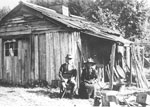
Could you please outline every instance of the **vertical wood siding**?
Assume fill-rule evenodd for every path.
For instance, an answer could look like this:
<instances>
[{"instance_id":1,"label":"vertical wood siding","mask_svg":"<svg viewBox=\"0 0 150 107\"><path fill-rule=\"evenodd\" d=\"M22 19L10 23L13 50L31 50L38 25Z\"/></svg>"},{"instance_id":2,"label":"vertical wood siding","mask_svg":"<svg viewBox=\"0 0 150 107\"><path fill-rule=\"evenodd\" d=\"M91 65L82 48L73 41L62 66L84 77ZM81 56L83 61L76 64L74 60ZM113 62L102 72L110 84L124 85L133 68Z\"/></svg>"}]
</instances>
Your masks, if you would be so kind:
<instances>
[{"instance_id":1,"label":"vertical wood siding","mask_svg":"<svg viewBox=\"0 0 150 107\"><path fill-rule=\"evenodd\" d=\"M39 49L38 53L39 51L39 79L42 80L46 80L46 38L45 34L41 34L40 36L39 34L39 40L38 38L39 44L38 43L39 47L38 49Z\"/></svg>"},{"instance_id":2,"label":"vertical wood siding","mask_svg":"<svg viewBox=\"0 0 150 107\"><path fill-rule=\"evenodd\" d=\"M35 58L34 64L35 62L34 73L34 79L37 80L39 79L39 59L38 55L39 57L38 48L38 36L37 34L34 38L34 46L35 52L34 50L35 54L33 55L35 55L34 60Z\"/></svg>"},{"instance_id":3,"label":"vertical wood siding","mask_svg":"<svg viewBox=\"0 0 150 107\"><path fill-rule=\"evenodd\" d=\"M15 84L23 84L29 81L31 77L30 69L31 53L30 48L31 50L30 46L31 47L30 45L29 38L21 38L23 39L19 39L17 43L18 43L18 55L16 56L5 56L5 43L4 46L4 55L3 53L4 57L4 60L3 65L4 65L2 78L8 82Z\"/></svg>"},{"instance_id":4,"label":"vertical wood siding","mask_svg":"<svg viewBox=\"0 0 150 107\"><path fill-rule=\"evenodd\" d=\"M2 49L3 51L2 46L2 39L0 37L0 79L2 79L2 52L3 54Z\"/></svg>"},{"instance_id":5,"label":"vertical wood siding","mask_svg":"<svg viewBox=\"0 0 150 107\"><path fill-rule=\"evenodd\" d=\"M77 48L77 41L81 41L80 38L80 34L77 32L50 32L45 34L39 35L35 35L34 39L35 41L35 75L35 79L39 79L48 81L50 85L52 82L52 80L57 80L59 79L58 75L60 66L65 62L65 58L68 53L72 54L74 58L74 60L73 61L77 69L78 69L79 64L77 63L80 62L80 59Z\"/></svg>"},{"instance_id":6,"label":"vertical wood siding","mask_svg":"<svg viewBox=\"0 0 150 107\"><path fill-rule=\"evenodd\" d=\"M32 35L33 37L18 39L18 56L5 56L5 52L4 55L4 63L3 61L4 66L3 73L0 74L0 77L2 74L2 78L7 81L16 84L24 84L31 81L32 80L46 80L50 85L52 82L52 80L58 80L59 78L58 74L61 64L65 63L65 58L68 53L73 55L73 62L78 70L79 73L80 69L79 71L80 58L79 51L77 47L77 42L81 42L80 33L76 32L68 32L63 31L59 32L52 32L35 35ZM79 80L79 74L78 76L78 82ZM1 39L0 42L1 44ZM0 50L1 52L1 47Z\"/></svg>"},{"instance_id":7,"label":"vertical wood siding","mask_svg":"<svg viewBox=\"0 0 150 107\"><path fill-rule=\"evenodd\" d=\"M0 34L2 35L6 35L11 36L12 39L14 34L18 39L18 56L5 56L5 48L2 39L0 39L0 80L2 77L2 79L15 84L24 84L32 80L45 80L49 82L51 84L52 80L54 80L59 79L58 75L59 69L61 64L65 62L65 58L68 53L72 54L74 57L74 62L76 66L77 70L80 67L78 67L80 60L80 58L78 52L77 45L77 41L81 42L80 38L80 34L81 33L77 32L64 31L64 26L59 25L55 25L55 24L37 17L31 14L25 13L28 14L25 19L24 17L23 17L18 14L20 16L16 16L9 19L5 22L6 24L1 25ZM40 31L39 33L37 32L32 32L37 34L34 35L20 35L20 33L25 34L23 33L28 34L31 32L29 28L25 26L24 25L25 22L27 25L31 25L34 30ZM57 31L52 31L55 29L57 29ZM45 31L47 32L48 31L49 33L45 33ZM8 25L7 23L9 23L9 27ZM23 38L20 36L24 36Z\"/></svg>"}]
</instances>

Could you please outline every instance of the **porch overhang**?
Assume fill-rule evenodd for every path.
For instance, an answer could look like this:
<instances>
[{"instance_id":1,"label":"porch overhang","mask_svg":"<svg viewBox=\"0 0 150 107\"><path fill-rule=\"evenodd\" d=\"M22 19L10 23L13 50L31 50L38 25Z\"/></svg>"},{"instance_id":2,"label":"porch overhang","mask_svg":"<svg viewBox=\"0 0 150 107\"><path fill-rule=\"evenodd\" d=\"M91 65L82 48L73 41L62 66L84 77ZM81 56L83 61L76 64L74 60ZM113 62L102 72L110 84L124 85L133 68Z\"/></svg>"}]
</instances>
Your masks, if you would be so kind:
<instances>
[{"instance_id":1,"label":"porch overhang","mask_svg":"<svg viewBox=\"0 0 150 107\"><path fill-rule=\"evenodd\" d=\"M113 34L103 33L97 34L93 32L83 31L81 31L82 33L90 35L96 37L103 39L109 40L115 42L122 44L125 46L128 46L133 43L133 42L123 38L124 37L119 36L111 35Z\"/></svg>"}]
</instances>

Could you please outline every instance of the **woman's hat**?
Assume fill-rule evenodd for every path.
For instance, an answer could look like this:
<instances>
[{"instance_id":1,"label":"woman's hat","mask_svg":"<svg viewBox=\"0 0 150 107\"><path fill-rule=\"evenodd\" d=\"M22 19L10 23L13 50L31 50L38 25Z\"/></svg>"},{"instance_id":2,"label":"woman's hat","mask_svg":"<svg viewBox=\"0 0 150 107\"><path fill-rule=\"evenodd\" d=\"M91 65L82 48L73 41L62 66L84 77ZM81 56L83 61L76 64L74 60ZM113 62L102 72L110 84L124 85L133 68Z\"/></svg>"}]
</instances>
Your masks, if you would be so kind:
<instances>
[{"instance_id":1,"label":"woman's hat","mask_svg":"<svg viewBox=\"0 0 150 107\"><path fill-rule=\"evenodd\" d=\"M66 57L68 59L72 59L73 57L69 54L67 54Z\"/></svg>"}]
</instances>

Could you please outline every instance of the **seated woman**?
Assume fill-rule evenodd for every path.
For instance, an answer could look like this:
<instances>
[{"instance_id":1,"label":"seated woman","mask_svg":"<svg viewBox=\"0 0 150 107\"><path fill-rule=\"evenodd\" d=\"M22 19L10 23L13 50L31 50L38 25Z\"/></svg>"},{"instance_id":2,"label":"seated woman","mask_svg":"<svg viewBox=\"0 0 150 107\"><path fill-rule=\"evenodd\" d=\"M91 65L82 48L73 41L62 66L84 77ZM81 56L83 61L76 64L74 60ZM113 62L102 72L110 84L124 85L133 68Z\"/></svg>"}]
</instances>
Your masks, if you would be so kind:
<instances>
[{"instance_id":1,"label":"seated woman","mask_svg":"<svg viewBox=\"0 0 150 107\"><path fill-rule=\"evenodd\" d=\"M79 90L79 94L81 98L90 98L92 94L94 98L94 94L96 89L97 72L96 71L95 64L92 58L89 58L87 62L85 64L85 69L84 67L82 73L81 77L81 81Z\"/></svg>"}]
</instances>

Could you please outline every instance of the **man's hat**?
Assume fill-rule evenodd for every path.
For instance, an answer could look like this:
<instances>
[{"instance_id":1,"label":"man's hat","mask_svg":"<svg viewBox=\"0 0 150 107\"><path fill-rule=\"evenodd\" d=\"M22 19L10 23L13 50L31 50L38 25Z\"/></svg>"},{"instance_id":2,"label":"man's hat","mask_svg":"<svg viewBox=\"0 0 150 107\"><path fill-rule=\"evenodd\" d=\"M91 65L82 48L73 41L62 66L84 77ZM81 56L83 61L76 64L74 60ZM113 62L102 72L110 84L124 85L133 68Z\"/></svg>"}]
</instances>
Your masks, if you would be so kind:
<instances>
[{"instance_id":1,"label":"man's hat","mask_svg":"<svg viewBox=\"0 0 150 107\"><path fill-rule=\"evenodd\" d=\"M87 63L90 63L95 64L94 60L92 58L88 58Z\"/></svg>"},{"instance_id":2,"label":"man's hat","mask_svg":"<svg viewBox=\"0 0 150 107\"><path fill-rule=\"evenodd\" d=\"M68 59L72 59L73 57L69 54L67 54L66 57Z\"/></svg>"}]
</instances>

